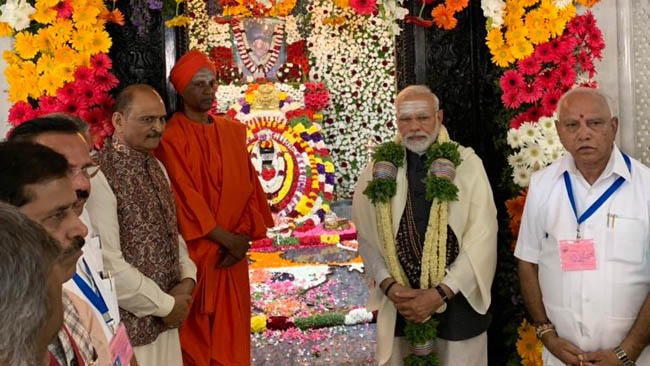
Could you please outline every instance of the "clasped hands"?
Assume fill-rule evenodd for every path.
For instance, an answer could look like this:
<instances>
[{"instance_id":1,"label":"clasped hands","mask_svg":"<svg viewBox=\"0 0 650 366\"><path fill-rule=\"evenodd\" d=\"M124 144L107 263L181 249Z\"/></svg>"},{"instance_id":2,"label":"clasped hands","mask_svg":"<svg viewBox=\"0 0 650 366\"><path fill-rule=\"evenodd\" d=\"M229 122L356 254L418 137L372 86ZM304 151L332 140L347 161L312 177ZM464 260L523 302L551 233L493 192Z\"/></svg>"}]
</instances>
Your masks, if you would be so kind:
<instances>
[{"instance_id":1,"label":"clasped hands","mask_svg":"<svg viewBox=\"0 0 650 366\"><path fill-rule=\"evenodd\" d=\"M399 313L408 321L415 323L423 323L429 320L432 315L445 303L439 293L434 289L413 289L397 284L391 286L387 295L394 304Z\"/></svg>"},{"instance_id":2,"label":"clasped hands","mask_svg":"<svg viewBox=\"0 0 650 366\"><path fill-rule=\"evenodd\" d=\"M220 259L216 266L218 268L223 268L231 266L246 258L246 254L250 246L250 238L246 235L240 235L232 233L219 227L217 227L208 234L208 238L220 245Z\"/></svg>"},{"instance_id":3,"label":"clasped hands","mask_svg":"<svg viewBox=\"0 0 650 366\"><path fill-rule=\"evenodd\" d=\"M174 305L170 313L166 316L162 318L163 321L167 326L175 328L180 327L189 312L190 306L192 300L191 296L195 285L194 280L189 278L185 278L171 289L168 294L174 298Z\"/></svg>"},{"instance_id":4,"label":"clasped hands","mask_svg":"<svg viewBox=\"0 0 650 366\"><path fill-rule=\"evenodd\" d=\"M573 344L569 341L559 337L555 332L551 332L542 336L542 341L545 347L557 358L568 366L620 366L621 362L617 357L613 350L602 350L594 352L585 352Z\"/></svg>"}]
</instances>

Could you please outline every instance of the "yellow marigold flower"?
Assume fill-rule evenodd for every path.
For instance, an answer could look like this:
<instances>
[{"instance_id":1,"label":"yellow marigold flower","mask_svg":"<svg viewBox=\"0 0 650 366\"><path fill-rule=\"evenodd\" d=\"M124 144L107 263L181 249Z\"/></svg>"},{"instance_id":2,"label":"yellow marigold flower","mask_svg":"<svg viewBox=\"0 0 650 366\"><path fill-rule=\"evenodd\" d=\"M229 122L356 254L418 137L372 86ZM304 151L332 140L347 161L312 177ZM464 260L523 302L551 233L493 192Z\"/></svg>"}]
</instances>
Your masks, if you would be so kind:
<instances>
[{"instance_id":1,"label":"yellow marigold flower","mask_svg":"<svg viewBox=\"0 0 650 366\"><path fill-rule=\"evenodd\" d=\"M65 82L70 82L74 81L74 73L76 69L76 65L74 64L69 64L65 63L67 64L59 64L55 69L55 73L61 77L64 81Z\"/></svg>"},{"instance_id":2,"label":"yellow marigold flower","mask_svg":"<svg viewBox=\"0 0 650 366\"><path fill-rule=\"evenodd\" d=\"M56 5L61 1L59 0L37 0L35 6L37 7L41 6L42 7L46 7L50 8Z\"/></svg>"},{"instance_id":3,"label":"yellow marigold flower","mask_svg":"<svg viewBox=\"0 0 650 366\"><path fill-rule=\"evenodd\" d=\"M43 91L43 93L52 96L56 96L56 91L64 85L64 80L57 75L53 73L46 73L41 75L39 79L38 84L39 89Z\"/></svg>"},{"instance_id":4,"label":"yellow marigold flower","mask_svg":"<svg viewBox=\"0 0 650 366\"><path fill-rule=\"evenodd\" d=\"M539 27L544 25L545 20L543 16L540 12L539 10L533 10L529 12L528 12L525 17L525 25L528 29L532 29L536 27Z\"/></svg>"},{"instance_id":5,"label":"yellow marigold flower","mask_svg":"<svg viewBox=\"0 0 650 366\"><path fill-rule=\"evenodd\" d=\"M170 28L175 27L181 27L189 25L191 23L191 19L190 18L185 16L179 15L165 22L165 25Z\"/></svg>"},{"instance_id":6,"label":"yellow marigold flower","mask_svg":"<svg viewBox=\"0 0 650 366\"><path fill-rule=\"evenodd\" d=\"M88 6L76 10L73 14L73 20L77 28L88 28L92 27L97 23L100 13L100 9L93 7Z\"/></svg>"},{"instance_id":7,"label":"yellow marigold flower","mask_svg":"<svg viewBox=\"0 0 650 366\"><path fill-rule=\"evenodd\" d=\"M9 94L9 101L13 103L16 103L20 101L24 101L27 102L28 94L26 91L26 89L23 84L21 80L20 82L13 84L10 85Z\"/></svg>"},{"instance_id":8,"label":"yellow marigold flower","mask_svg":"<svg viewBox=\"0 0 650 366\"><path fill-rule=\"evenodd\" d=\"M572 4L569 5L563 9L559 10L558 17L562 18L565 22L567 22L574 18L576 15L576 7Z\"/></svg>"},{"instance_id":9,"label":"yellow marigold flower","mask_svg":"<svg viewBox=\"0 0 650 366\"><path fill-rule=\"evenodd\" d=\"M549 19L555 18L558 17L559 10L555 5L552 0L542 0L540 7L538 8L539 12L543 15L544 18Z\"/></svg>"},{"instance_id":10,"label":"yellow marigold flower","mask_svg":"<svg viewBox=\"0 0 650 366\"><path fill-rule=\"evenodd\" d=\"M543 366L543 361L540 354L540 357L532 359L523 359L521 365L524 366Z\"/></svg>"},{"instance_id":11,"label":"yellow marigold flower","mask_svg":"<svg viewBox=\"0 0 650 366\"><path fill-rule=\"evenodd\" d=\"M53 72L57 65L54 58L46 54L42 54L37 62L36 67L36 71L40 74L46 73L49 72Z\"/></svg>"},{"instance_id":12,"label":"yellow marigold flower","mask_svg":"<svg viewBox=\"0 0 650 366\"><path fill-rule=\"evenodd\" d=\"M36 2L36 12L31 15L30 18L35 21L39 23L45 24L49 24L53 22L57 17L57 11L49 6L43 4L43 2Z\"/></svg>"},{"instance_id":13,"label":"yellow marigold flower","mask_svg":"<svg viewBox=\"0 0 650 366\"><path fill-rule=\"evenodd\" d=\"M90 41L90 46L88 50L91 54L104 53L109 52L112 42L108 33L102 30L103 31L93 32Z\"/></svg>"},{"instance_id":14,"label":"yellow marigold flower","mask_svg":"<svg viewBox=\"0 0 650 366\"><path fill-rule=\"evenodd\" d=\"M14 47L20 57L24 59L30 59L34 57L38 51L36 44L34 35L28 32L19 32L16 36Z\"/></svg>"},{"instance_id":15,"label":"yellow marigold flower","mask_svg":"<svg viewBox=\"0 0 650 366\"><path fill-rule=\"evenodd\" d=\"M4 73L8 83L11 85L16 83L18 80L22 79L22 70L20 66L19 62L12 64L8 65L6 68ZM4 51L7 52L9 51Z\"/></svg>"},{"instance_id":16,"label":"yellow marigold flower","mask_svg":"<svg viewBox=\"0 0 650 366\"><path fill-rule=\"evenodd\" d=\"M522 26L523 27L514 27L510 28L506 31L505 36L506 39L509 44L514 44L519 41L524 40L525 40L528 35L528 30L526 27Z\"/></svg>"},{"instance_id":17,"label":"yellow marigold flower","mask_svg":"<svg viewBox=\"0 0 650 366\"><path fill-rule=\"evenodd\" d=\"M56 36L54 31L49 27L45 28L41 28L38 32L35 37L35 41L37 46L42 53L51 53L58 48L59 48L67 41L64 39Z\"/></svg>"},{"instance_id":18,"label":"yellow marigold flower","mask_svg":"<svg viewBox=\"0 0 650 366\"><path fill-rule=\"evenodd\" d=\"M504 13L508 13L514 15L512 16L521 17L525 14L526 10L525 9L519 1L512 1L512 0L506 2L506 6L504 9Z\"/></svg>"},{"instance_id":19,"label":"yellow marigold flower","mask_svg":"<svg viewBox=\"0 0 650 366\"><path fill-rule=\"evenodd\" d=\"M487 44L490 49L496 48L501 46L505 43L504 42L503 36L501 30L498 28L492 28L488 33L486 37Z\"/></svg>"},{"instance_id":20,"label":"yellow marigold flower","mask_svg":"<svg viewBox=\"0 0 650 366\"><path fill-rule=\"evenodd\" d=\"M4 22L0 22L0 36L4 37L13 35L14 31L8 23Z\"/></svg>"},{"instance_id":21,"label":"yellow marigold flower","mask_svg":"<svg viewBox=\"0 0 650 366\"><path fill-rule=\"evenodd\" d=\"M519 2L520 6L525 7L530 7L537 4L540 1L538 0L519 0Z\"/></svg>"},{"instance_id":22,"label":"yellow marigold flower","mask_svg":"<svg viewBox=\"0 0 650 366\"><path fill-rule=\"evenodd\" d=\"M82 52L87 50L91 47L92 41L92 33L85 29L78 29L72 33L71 40L72 47L77 50Z\"/></svg>"},{"instance_id":23,"label":"yellow marigold flower","mask_svg":"<svg viewBox=\"0 0 650 366\"><path fill-rule=\"evenodd\" d=\"M8 65L13 65L17 63L22 61L13 51L5 50L2 55L3 59L6 61Z\"/></svg>"},{"instance_id":24,"label":"yellow marigold flower","mask_svg":"<svg viewBox=\"0 0 650 366\"><path fill-rule=\"evenodd\" d=\"M77 52L73 50L73 49L66 45L55 50L53 54L55 59L60 63L71 63L76 62L77 56Z\"/></svg>"},{"instance_id":25,"label":"yellow marigold flower","mask_svg":"<svg viewBox=\"0 0 650 366\"><path fill-rule=\"evenodd\" d=\"M559 18L550 19L548 22L548 28L552 37L556 37L561 35L563 33L566 26L566 22L564 19L557 17Z\"/></svg>"},{"instance_id":26,"label":"yellow marigold flower","mask_svg":"<svg viewBox=\"0 0 650 366\"><path fill-rule=\"evenodd\" d=\"M546 24L542 24L542 25L534 28L530 28L529 32L528 37L533 44L537 45L543 43L548 42L551 36L549 29Z\"/></svg>"},{"instance_id":27,"label":"yellow marigold flower","mask_svg":"<svg viewBox=\"0 0 650 366\"><path fill-rule=\"evenodd\" d=\"M537 345L539 341L536 336L534 332L530 333L526 332L520 338L517 342L516 345L517 350L522 359L527 359L531 360L540 357Z\"/></svg>"},{"instance_id":28,"label":"yellow marigold flower","mask_svg":"<svg viewBox=\"0 0 650 366\"><path fill-rule=\"evenodd\" d=\"M76 55L76 59L75 63L79 66L89 66L90 64L91 54L87 52L80 52Z\"/></svg>"},{"instance_id":29,"label":"yellow marigold flower","mask_svg":"<svg viewBox=\"0 0 650 366\"><path fill-rule=\"evenodd\" d=\"M50 27L55 37L64 39L66 40L70 38L73 28L72 21L68 19L58 18Z\"/></svg>"},{"instance_id":30,"label":"yellow marigold flower","mask_svg":"<svg viewBox=\"0 0 650 366\"><path fill-rule=\"evenodd\" d=\"M530 55L534 52L534 48L531 42L525 39L518 41L510 47L513 56L517 59L522 59Z\"/></svg>"},{"instance_id":31,"label":"yellow marigold flower","mask_svg":"<svg viewBox=\"0 0 650 366\"><path fill-rule=\"evenodd\" d=\"M511 63L515 61L515 58L512 53L509 46L504 45L498 48L497 48L492 51L492 62L501 67L507 67Z\"/></svg>"},{"instance_id":32,"label":"yellow marigold flower","mask_svg":"<svg viewBox=\"0 0 650 366\"><path fill-rule=\"evenodd\" d=\"M343 9L345 9L349 7L349 0L334 0L334 3L339 7Z\"/></svg>"}]
</instances>

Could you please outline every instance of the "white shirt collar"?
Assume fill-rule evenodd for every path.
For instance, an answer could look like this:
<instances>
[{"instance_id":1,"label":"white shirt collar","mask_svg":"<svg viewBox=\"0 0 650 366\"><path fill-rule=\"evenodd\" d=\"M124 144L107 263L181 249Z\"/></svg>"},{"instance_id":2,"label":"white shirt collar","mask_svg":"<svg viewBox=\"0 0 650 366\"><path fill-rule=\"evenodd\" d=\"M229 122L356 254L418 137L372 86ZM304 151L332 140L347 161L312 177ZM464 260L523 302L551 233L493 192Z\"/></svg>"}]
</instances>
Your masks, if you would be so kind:
<instances>
[{"instance_id":1,"label":"white shirt collar","mask_svg":"<svg viewBox=\"0 0 650 366\"><path fill-rule=\"evenodd\" d=\"M631 174L626 164L622 154L616 145L614 145L608 162L603 172L596 181L607 178L614 173L628 181L631 181ZM576 166L575 161L569 152L568 153L560 160L558 168L555 173L555 178L557 178L566 171L573 175L581 175Z\"/></svg>"}]
</instances>

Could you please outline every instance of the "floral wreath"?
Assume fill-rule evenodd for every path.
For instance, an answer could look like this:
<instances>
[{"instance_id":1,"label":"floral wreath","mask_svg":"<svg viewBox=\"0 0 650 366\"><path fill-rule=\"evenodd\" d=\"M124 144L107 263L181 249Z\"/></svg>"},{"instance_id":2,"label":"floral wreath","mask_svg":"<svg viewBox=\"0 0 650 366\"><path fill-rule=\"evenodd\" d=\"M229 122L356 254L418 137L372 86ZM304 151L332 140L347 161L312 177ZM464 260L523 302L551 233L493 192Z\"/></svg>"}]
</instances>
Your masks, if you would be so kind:
<instances>
[{"instance_id":1,"label":"floral wreath","mask_svg":"<svg viewBox=\"0 0 650 366\"><path fill-rule=\"evenodd\" d=\"M437 141L427 149L427 164L430 168L424 182L426 187L426 198L433 201L424 244L420 286L424 289L433 287L440 283L444 276L446 264L446 251L448 210L448 202L457 200L458 189L453 182L456 167L462 162L458 149L458 145L452 142L445 127L441 126ZM395 236L392 231L390 199L396 194L397 185L396 181L397 169L403 166L405 150L399 143L389 142L379 146L373 155L373 179L363 192L376 207L377 222L388 262L389 271L400 285L407 286L408 280L396 254Z\"/></svg>"},{"instance_id":2,"label":"floral wreath","mask_svg":"<svg viewBox=\"0 0 650 366\"><path fill-rule=\"evenodd\" d=\"M273 68L279 56L283 45L284 35L284 23L276 25L272 37L272 43L268 53L259 61L255 55L251 55L252 51L248 39L246 32L240 21L232 21L233 33L237 50L245 67L253 74L260 72L265 74Z\"/></svg>"}]
</instances>

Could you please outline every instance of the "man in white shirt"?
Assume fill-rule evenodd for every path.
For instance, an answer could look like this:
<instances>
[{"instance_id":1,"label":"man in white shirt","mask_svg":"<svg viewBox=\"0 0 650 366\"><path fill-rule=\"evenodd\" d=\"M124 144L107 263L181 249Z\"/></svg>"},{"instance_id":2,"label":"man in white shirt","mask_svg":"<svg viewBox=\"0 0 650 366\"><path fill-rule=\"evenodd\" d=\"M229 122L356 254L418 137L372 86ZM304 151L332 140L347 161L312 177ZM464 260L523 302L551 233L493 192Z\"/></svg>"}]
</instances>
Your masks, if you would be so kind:
<instances>
[{"instance_id":1,"label":"man in white shirt","mask_svg":"<svg viewBox=\"0 0 650 366\"><path fill-rule=\"evenodd\" d=\"M196 267L189 257L186 244L178 232L175 204L169 181L163 166L151 153L159 144L166 121L166 111L161 98L154 89L146 85L135 85L127 88L118 95L112 121L115 128L114 136L106 140L96 159L103 170L92 180L93 192L88 203L88 208L93 226L102 237L105 266L114 272L121 314L140 366L182 366L182 357L178 329L189 312L189 306L196 279Z\"/></svg>"},{"instance_id":2,"label":"man in white shirt","mask_svg":"<svg viewBox=\"0 0 650 366\"><path fill-rule=\"evenodd\" d=\"M56 115L58 116L35 118L16 127L8 137L9 141L27 141L40 144L48 147L64 156L67 160L70 167L70 176L77 198L73 209L89 230L85 238L82 257L77 264L77 271L74 278L64 284L64 288L79 296L93 308L96 318L102 326L107 340L110 342L116 332L120 319L117 302L117 296L110 272L104 270L101 248L100 239L92 230L85 209L85 204L90 194L90 178L99 172L99 167L92 161L89 151L89 145L84 136L84 132L73 119L78 117Z\"/></svg>"},{"instance_id":3,"label":"man in white shirt","mask_svg":"<svg viewBox=\"0 0 650 366\"><path fill-rule=\"evenodd\" d=\"M606 96L596 89L576 88L566 93L558 103L559 117L556 126L561 142L569 153L555 163L533 175L525 206L515 254L519 259L519 274L523 296L528 310L544 345L544 365L635 365L650 365L650 353L646 347L650 339L650 196L650 170L639 162L623 154L614 143L618 125Z\"/></svg>"}]
</instances>

